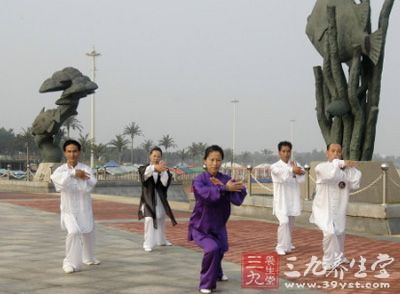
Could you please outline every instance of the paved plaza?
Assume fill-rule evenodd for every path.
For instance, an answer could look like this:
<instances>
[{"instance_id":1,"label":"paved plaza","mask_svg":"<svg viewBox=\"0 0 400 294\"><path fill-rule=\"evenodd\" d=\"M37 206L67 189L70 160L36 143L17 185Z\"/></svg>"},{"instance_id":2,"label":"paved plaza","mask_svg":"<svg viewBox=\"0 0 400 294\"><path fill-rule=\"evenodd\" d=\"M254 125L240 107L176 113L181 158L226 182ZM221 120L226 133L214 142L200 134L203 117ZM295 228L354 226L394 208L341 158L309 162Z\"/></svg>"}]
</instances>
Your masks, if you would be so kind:
<instances>
[{"instance_id":1,"label":"paved plaza","mask_svg":"<svg viewBox=\"0 0 400 294\"><path fill-rule=\"evenodd\" d=\"M175 245L171 247L158 247L151 253L144 252L142 248L142 239L143 223L137 220L137 198L127 197L95 195L93 203L96 221L96 257L102 261L101 265L83 267L80 273L64 274L61 266L64 255L65 232L60 230L59 209L59 196L55 194L35 194L0 192L0 293L198 293L197 289L202 253L193 243L187 241L187 222L190 215L187 203L179 202L172 203L179 225L173 227L168 223L167 232L168 239ZM343 278L335 277L333 273L328 276L317 276L311 272L305 273L312 256L322 257L321 234L318 230L296 226L294 233L294 243L296 251L280 259L280 288L268 291L276 293L284 293L337 292L341 284L344 289L339 293L400 293L400 237L346 236L346 255L357 262L343 271ZM266 289L241 289L241 254L245 252L274 252L277 225L259 220L232 217L228 225L230 245L230 249L225 257L223 267L230 280L226 282L219 282L215 293L266 293ZM380 253L395 259L391 264L377 263L375 270L370 269ZM361 256L365 257L366 277L353 277L360 269L358 265ZM378 288L373 290L365 288L368 284L377 286L381 281L390 285L389 289ZM381 279L374 277L385 269L390 277ZM289 278L286 273L296 271L302 276L296 278ZM350 288L350 283L357 283L364 288ZM328 282L330 287L325 289Z\"/></svg>"}]
</instances>

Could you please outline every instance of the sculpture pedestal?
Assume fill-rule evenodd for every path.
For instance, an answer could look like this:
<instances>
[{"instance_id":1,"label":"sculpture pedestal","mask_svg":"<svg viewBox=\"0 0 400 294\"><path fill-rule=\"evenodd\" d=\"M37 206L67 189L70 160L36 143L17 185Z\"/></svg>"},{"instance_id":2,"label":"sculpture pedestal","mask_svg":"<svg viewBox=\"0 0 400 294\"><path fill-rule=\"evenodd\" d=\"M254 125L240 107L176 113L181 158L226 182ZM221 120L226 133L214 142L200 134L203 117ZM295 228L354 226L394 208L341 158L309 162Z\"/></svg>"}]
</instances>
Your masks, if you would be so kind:
<instances>
[{"instance_id":1,"label":"sculpture pedestal","mask_svg":"<svg viewBox=\"0 0 400 294\"><path fill-rule=\"evenodd\" d=\"M51 181L50 177L53 171L63 163L56 162L58 163L51 163L47 162L45 163L40 163L35 175L33 179L34 182L51 182Z\"/></svg>"}]
</instances>

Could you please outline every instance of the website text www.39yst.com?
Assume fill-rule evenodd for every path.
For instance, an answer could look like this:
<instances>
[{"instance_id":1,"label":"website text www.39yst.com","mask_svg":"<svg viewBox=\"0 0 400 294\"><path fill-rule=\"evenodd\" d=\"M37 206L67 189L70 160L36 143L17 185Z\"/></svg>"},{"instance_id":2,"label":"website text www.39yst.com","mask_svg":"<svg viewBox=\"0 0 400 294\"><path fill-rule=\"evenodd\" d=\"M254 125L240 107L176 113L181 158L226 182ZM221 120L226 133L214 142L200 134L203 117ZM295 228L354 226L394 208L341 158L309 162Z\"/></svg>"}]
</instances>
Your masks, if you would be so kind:
<instances>
[{"instance_id":1,"label":"website text www.39yst.com","mask_svg":"<svg viewBox=\"0 0 400 294\"><path fill-rule=\"evenodd\" d=\"M348 289L386 289L390 288L390 283L384 282L346 282L328 281L318 282L319 283L313 282L285 282L285 287L288 289L343 289L341 290Z\"/></svg>"}]
</instances>

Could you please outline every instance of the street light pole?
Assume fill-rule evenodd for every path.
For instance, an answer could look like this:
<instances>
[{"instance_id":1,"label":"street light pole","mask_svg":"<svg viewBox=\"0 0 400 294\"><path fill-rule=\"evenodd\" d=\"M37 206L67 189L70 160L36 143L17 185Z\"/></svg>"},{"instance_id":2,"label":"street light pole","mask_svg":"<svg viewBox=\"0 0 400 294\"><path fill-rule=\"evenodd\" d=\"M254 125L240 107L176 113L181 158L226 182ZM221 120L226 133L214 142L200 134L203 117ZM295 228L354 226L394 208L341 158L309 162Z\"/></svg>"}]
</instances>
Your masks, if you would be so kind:
<instances>
[{"instance_id":1,"label":"street light pole","mask_svg":"<svg viewBox=\"0 0 400 294\"><path fill-rule=\"evenodd\" d=\"M293 119L291 120L290 121L290 140L292 144L292 146L294 146L294 128L295 120ZM294 152L294 148L292 147L291 153L292 155L292 160L295 160Z\"/></svg>"},{"instance_id":2,"label":"street light pole","mask_svg":"<svg viewBox=\"0 0 400 294\"><path fill-rule=\"evenodd\" d=\"M235 99L230 102L233 104L233 126L232 145L232 154L231 169L231 173L232 179L234 176L234 166L233 168L234 160L235 149L236 135L236 123L237 109L237 105L239 102L239 100Z\"/></svg>"},{"instance_id":3,"label":"street light pole","mask_svg":"<svg viewBox=\"0 0 400 294\"><path fill-rule=\"evenodd\" d=\"M95 94L94 92L91 96L91 115L90 136L90 142L91 146L90 150L90 167L94 169L94 153L93 146L95 143ZM100 56L101 54L97 52L96 51L94 47L93 46L93 50L90 52L86 53L86 55L92 58L92 81L95 82L96 78L96 57Z\"/></svg>"}]
</instances>

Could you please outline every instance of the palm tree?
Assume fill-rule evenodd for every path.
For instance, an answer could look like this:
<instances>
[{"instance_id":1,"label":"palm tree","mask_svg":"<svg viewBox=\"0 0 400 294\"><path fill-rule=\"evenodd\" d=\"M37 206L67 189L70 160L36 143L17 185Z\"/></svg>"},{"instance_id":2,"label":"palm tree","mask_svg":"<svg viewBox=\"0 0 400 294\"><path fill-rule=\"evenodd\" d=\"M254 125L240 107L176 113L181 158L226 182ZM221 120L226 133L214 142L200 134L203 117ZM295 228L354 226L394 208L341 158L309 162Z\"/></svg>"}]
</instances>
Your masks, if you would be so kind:
<instances>
[{"instance_id":1,"label":"palm tree","mask_svg":"<svg viewBox=\"0 0 400 294\"><path fill-rule=\"evenodd\" d=\"M106 154L107 150L107 146L104 144L100 143L98 144L92 144L88 145L92 148L93 151L94 157L98 162L102 156Z\"/></svg>"},{"instance_id":2,"label":"palm tree","mask_svg":"<svg viewBox=\"0 0 400 294\"><path fill-rule=\"evenodd\" d=\"M187 158L188 152L184 147L183 149L182 149L178 151L178 155L180 159L181 162L183 163L186 158Z\"/></svg>"},{"instance_id":3,"label":"palm tree","mask_svg":"<svg viewBox=\"0 0 400 294\"><path fill-rule=\"evenodd\" d=\"M177 147L177 145L175 143L173 138L168 134L166 135L164 135L159 141L159 145L164 147L166 152L170 148Z\"/></svg>"},{"instance_id":4,"label":"palm tree","mask_svg":"<svg viewBox=\"0 0 400 294\"><path fill-rule=\"evenodd\" d=\"M124 149L125 149L129 142L129 141L124 138L122 134L120 135L116 135L115 137L109 144L113 146L117 150L118 154L118 159L119 163L121 163L122 157L122 153Z\"/></svg>"},{"instance_id":5,"label":"palm tree","mask_svg":"<svg viewBox=\"0 0 400 294\"><path fill-rule=\"evenodd\" d=\"M147 152L145 153L149 153L151 149L154 145L154 142L150 139L145 140L142 144L142 148Z\"/></svg>"},{"instance_id":6,"label":"palm tree","mask_svg":"<svg viewBox=\"0 0 400 294\"><path fill-rule=\"evenodd\" d=\"M32 134L32 128L30 127L26 128L22 128L22 132L17 135L16 138L17 146L21 149L26 148L27 164L29 164L29 154L30 152L33 153L35 146L34 136Z\"/></svg>"},{"instance_id":7,"label":"palm tree","mask_svg":"<svg viewBox=\"0 0 400 294\"><path fill-rule=\"evenodd\" d=\"M131 161L132 165L134 163L133 158L133 141L136 136L138 136L142 135L142 131L140 129L139 125L134 122L132 122L124 128L123 135L126 135L130 137L131 139Z\"/></svg>"},{"instance_id":8,"label":"palm tree","mask_svg":"<svg viewBox=\"0 0 400 294\"><path fill-rule=\"evenodd\" d=\"M202 155L204 153L207 146L207 144L201 142L197 143L193 142L188 148L188 152L192 157L194 162L195 161L196 161L198 157Z\"/></svg>"},{"instance_id":9,"label":"palm tree","mask_svg":"<svg viewBox=\"0 0 400 294\"><path fill-rule=\"evenodd\" d=\"M77 116L71 116L65 120L63 124L67 132L67 137L70 138L70 130L77 130L80 132L82 131L83 127L81 124L81 122L75 117Z\"/></svg>"},{"instance_id":10,"label":"palm tree","mask_svg":"<svg viewBox=\"0 0 400 294\"><path fill-rule=\"evenodd\" d=\"M81 145L81 150L83 154L84 159L88 159L89 157L88 155L90 154L91 146L91 139L89 139L89 134L87 133L84 135L83 136L81 132L78 139L78 141Z\"/></svg>"}]
</instances>

